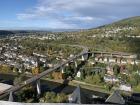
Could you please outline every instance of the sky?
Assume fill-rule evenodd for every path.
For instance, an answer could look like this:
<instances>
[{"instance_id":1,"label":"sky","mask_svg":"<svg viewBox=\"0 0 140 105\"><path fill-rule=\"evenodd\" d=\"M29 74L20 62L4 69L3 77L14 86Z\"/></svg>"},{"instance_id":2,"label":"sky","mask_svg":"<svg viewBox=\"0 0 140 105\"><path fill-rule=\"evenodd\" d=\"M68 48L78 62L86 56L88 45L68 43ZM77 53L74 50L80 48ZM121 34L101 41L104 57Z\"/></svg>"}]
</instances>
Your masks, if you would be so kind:
<instances>
[{"instance_id":1,"label":"sky","mask_svg":"<svg viewBox=\"0 0 140 105\"><path fill-rule=\"evenodd\" d=\"M140 16L140 0L0 0L0 29L81 29L85 29L97 27L102 25L107 24L126 18L136 16Z\"/></svg>"}]
</instances>

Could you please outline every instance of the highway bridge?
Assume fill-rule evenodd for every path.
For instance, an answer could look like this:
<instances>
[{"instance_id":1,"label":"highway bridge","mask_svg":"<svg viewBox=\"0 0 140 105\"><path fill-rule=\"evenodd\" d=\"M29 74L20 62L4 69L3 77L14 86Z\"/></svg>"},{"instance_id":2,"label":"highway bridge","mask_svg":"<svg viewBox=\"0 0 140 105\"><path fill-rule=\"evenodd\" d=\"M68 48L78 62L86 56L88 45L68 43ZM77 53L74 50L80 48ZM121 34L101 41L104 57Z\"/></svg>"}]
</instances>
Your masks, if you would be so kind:
<instances>
[{"instance_id":1,"label":"highway bridge","mask_svg":"<svg viewBox=\"0 0 140 105\"><path fill-rule=\"evenodd\" d=\"M88 56L89 52L88 48L83 46L77 45L70 45L70 46L83 48L83 51L77 55L74 56L70 58L66 61L59 64L52 68L48 69L45 71L37 75L32 77L33 78L30 78L18 85L14 86L8 90L4 92L3 91L0 95L0 99L2 99L8 96L9 94L9 101L13 101L13 93L30 84L34 82L38 83L37 84L37 90L38 94L41 94L40 85L40 79L50 73L63 67L67 64L73 61L76 61L77 58L82 57L83 62L84 61L88 59Z\"/></svg>"}]
</instances>

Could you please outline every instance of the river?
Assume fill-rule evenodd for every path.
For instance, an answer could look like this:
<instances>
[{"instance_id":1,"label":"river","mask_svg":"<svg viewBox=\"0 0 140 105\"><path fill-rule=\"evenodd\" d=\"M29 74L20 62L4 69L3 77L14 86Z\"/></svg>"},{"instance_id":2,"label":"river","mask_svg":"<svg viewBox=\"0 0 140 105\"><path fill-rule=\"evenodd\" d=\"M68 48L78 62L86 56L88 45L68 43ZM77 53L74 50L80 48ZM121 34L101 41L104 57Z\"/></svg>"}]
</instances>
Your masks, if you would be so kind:
<instances>
[{"instance_id":1,"label":"river","mask_svg":"<svg viewBox=\"0 0 140 105\"><path fill-rule=\"evenodd\" d=\"M40 81L41 85L41 90L44 92L49 91L53 91L57 93L62 92L67 94L71 94L76 88L75 86L66 85L59 83L46 80L42 80ZM81 91L81 93L85 95L86 96L88 96L91 100L94 94L95 95L103 98L103 99L107 98L108 94L99 92L97 91L93 91L85 89L82 88ZM11 74L0 74L0 82L8 84L13 85L13 82L16 76Z\"/></svg>"}]
</instances>

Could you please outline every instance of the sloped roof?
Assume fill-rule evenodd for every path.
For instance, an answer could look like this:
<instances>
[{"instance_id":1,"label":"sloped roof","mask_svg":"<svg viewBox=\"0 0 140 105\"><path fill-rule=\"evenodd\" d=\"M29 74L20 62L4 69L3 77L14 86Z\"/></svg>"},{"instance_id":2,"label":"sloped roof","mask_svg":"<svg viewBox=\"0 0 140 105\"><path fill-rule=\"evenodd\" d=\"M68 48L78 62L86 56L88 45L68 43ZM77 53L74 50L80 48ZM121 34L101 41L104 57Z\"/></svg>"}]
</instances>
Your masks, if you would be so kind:
<instances>
[{"instance_id":1,"label":"sloped roof","mask_svg":"<svg viewBox=\"0 0 140 105\"><path fill-rule=\"evenodd\" d=\"M86 98L84 94L81 90L80 86L78 85L76 89L74 91L71 96L72 100L72 103L82 104L86 103Z\"/></svg>"},{"instance_id":2,"label":"sloped roof","mask_svg":"<svg viewBox=\"0 0 140 105\"><path fill-rule=\"evenodd\" d=\"M114 91L106 100L107 103L111 103L120 104L125 104L125 100L123 98L120 94L119 91Z\"/></svg>"}]
</instances>

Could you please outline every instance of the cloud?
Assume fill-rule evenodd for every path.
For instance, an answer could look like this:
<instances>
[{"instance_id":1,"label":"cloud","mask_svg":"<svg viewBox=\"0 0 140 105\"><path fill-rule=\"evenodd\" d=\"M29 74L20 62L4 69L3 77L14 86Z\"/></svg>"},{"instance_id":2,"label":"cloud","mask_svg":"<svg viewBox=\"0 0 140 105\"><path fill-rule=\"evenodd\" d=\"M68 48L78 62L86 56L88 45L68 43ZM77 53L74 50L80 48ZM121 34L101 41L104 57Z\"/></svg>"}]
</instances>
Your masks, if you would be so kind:
<instances>
[{"instance_id":1,"label":"cloud","mask_svg":"<svg viewBox=\"0 0 140 105\"><path fill-rule=\"evenodd\" d=\"M140 10L139 12L140 6L140 0L96 0L38 0L38 2L34 8L27 9L25 12L17 14L17 18L20 20L29 20L33 21L37 20L46 21L45 23L51 28L88 28L97 26L112 22L113 21L117 20L131 16L135 16L140 15Z\"/></svg>"}]
</instances>

